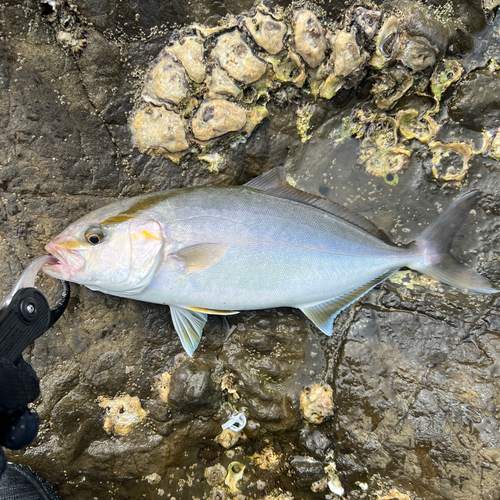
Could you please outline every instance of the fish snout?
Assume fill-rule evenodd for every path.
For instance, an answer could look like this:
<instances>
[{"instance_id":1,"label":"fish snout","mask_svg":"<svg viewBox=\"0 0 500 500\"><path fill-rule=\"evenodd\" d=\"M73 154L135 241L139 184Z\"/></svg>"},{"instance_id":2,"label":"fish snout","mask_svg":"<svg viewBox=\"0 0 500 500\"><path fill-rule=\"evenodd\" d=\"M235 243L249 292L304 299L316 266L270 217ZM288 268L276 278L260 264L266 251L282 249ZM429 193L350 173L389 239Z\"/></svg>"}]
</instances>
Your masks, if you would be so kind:
<instances>
[{"instance_id":1,"label":"fish snout","mask_svg":"<svg viewBox=\"0 0 500 500\"><path fill-rule=\"evenodd\" d=\"M75 275L85 267L85 258L81 255L79 250L73 248L69 248L62 242L58 242L51 240L45 247L46 251L55 257L58 261L56 264L45 266L45 270L50 274L54 275L56 274L66 279L67 279Z\"/></svg>"}]
</instances>

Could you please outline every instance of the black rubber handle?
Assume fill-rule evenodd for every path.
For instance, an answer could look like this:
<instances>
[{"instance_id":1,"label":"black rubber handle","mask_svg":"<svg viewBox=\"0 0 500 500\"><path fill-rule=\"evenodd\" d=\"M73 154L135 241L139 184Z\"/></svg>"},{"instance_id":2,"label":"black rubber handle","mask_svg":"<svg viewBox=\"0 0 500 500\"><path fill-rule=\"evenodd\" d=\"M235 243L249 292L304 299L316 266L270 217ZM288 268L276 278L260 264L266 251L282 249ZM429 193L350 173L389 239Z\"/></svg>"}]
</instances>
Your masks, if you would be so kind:
<instances>
[{"instance_id":1,"label":"black rubber handle","mask_svg":"<svg viewBox=\"0 0 500 500\"><path fill-rule=\"evenodd\" d=\"M13 362L18 358L27 346L51 327L62 316L70 297L70 290L68 282L63 282L63 293L61 301L51 310L47 301L42 293L34 288L21 288L14 296L9 305L0 312L0 350L1 356Z\"/></svg>"}]
</instances>

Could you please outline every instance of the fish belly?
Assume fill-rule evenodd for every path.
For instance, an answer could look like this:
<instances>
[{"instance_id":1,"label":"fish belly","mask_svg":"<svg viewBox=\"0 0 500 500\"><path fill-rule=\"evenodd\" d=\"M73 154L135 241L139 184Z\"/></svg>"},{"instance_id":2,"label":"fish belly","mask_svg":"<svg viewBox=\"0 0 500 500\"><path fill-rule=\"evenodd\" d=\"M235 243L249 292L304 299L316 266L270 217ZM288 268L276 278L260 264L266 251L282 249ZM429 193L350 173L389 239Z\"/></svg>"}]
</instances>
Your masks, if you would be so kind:
<instances>
[{"instance_id":1,"label":"fish belly","mask_svg":"<svg viewBox=\"0 0 500 500\"><path fill-rule=\"evenodd\" d=\"M389 271L398 269L408 263L409 257L406 250L388 245L372 235L351 224L314 207L244 188L224 189L215 196L208 190L203 201L199 199L200 191L192 193L195 198L183 200L178 207L171 203L155 213L156 218L168 219L165 230L170 239L166 247L163 262L150 286L136 299L163 304L221 310L240 310L287 306L296 307L317 303L352 292ZM208 243L227 244L227 251L222 258L205 269L189 272L174 258L176 251L189 246Z\"/></svg>"}]
</instances>

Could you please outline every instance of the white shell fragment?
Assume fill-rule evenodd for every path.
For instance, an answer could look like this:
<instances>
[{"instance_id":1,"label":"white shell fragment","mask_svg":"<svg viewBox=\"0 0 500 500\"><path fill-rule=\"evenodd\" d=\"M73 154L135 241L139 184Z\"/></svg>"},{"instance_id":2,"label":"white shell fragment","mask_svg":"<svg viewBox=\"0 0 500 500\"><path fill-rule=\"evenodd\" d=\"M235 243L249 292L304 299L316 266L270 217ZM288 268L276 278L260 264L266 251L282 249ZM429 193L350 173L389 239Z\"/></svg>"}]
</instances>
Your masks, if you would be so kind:
<instances>
[{"instance_id":1,"label":"white shell fragment","mask_svg":"<svg viewBox=\"0 0 500 500\"><path fill-rule=\"evenodd\" d=\"M174 112L165 109L151 106L142 109L133 114L129 122L134 138L135 144L141 152L146 152L152 149L161 151L163 149L173 153L180 152L188 149L189 145L186 139L186 135L184 121L181 116Z\"/></svg>"},{"instance_id":2,"label":"white shell fragment","mask_svg":"<svg viewBox=\"0 0 500 500\"><path fill-rule=\"evenodd\" d=\"M230 132L241 130L246 124L247 118L247 114L245 110L239 106L224 99L210 99L203 102L198 109L192 121L192 128L194 136L201 141L206 141Z\"/></svg>"},{"instance_id":3,"label":"white shell fragment","mask_svg":"<svg viewBox=\"0 0 500 500\"><path fill-rule=\"evenodd\" d=\"M186 73L182 65L175 61L172 55L167 52L160 56L159 61L152 69L149 74L142 93L143 100L159 105L170 102L178 105L188 94L188 86L186 77Z\"/></svg>"},{"instance_id":4,"label":"white shell fragment","mask_svg":"<svg viewBox=\"0 0 500 500\"><path fill-rule=\"evenodd\" d=\"M253 83L263 76L267 68L266 62L254 55L251 49L244 39L240 31L236 30L220 35L212 52L212 56L217 60L220 66L228 72L230 76L240 82L247 84Z\"/></svg>"},{"instance_id":5,"label":"white shell fragment","mask_svg":"<svg viewBox=\"0 0 500 500\"><path fill-rule=\"evenodd\" d=\"M174 43L169 49L182 64L190 78L197 83L202 83L206 75L206 65L204 59L204 42L202 38L198 36L188 36Z\"/></svg>"},{"instance_id":6,"label":"white shell fragment","mask_svg":"<svg viewBox=\"0 0 500 500\"><path fill-rule=\"evenodd\" d=\"M327 47L325 35L325 30L314 13L306 9L302 9L294 14L294 27L295 47L296 51L310 67L315 68L324 60Z\"/></svg>"},{"instance_id":7,"label":"white shell fragment","mask_svg":"<svg viewBox=\"0 0 500 500\"><path fill-rule=\"evenodd\" d=\"M277 54L284 48L283 39L287 31L287 27L285 23L277 21L270 15L266 15L258 11L255 16L245 19L245 25L257 44L270 54Z\"/></svg>"}]
</instances>

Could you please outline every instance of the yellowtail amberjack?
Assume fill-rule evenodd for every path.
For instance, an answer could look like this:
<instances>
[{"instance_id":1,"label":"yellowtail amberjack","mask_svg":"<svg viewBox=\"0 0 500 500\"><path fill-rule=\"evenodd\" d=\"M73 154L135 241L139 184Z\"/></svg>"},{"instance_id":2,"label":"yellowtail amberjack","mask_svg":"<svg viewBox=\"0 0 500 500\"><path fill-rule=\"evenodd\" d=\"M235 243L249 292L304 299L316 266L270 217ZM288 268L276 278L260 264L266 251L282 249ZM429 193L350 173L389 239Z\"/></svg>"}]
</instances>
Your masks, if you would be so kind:
<instances>
[{"instance_id":1,"label":"yellowtail amberjack","mask_svg":"<svg viewBox=\"0 0 500 500\"><path fill-rule=\"evenodd\" d=\"M58 259L58 264L45 266L45 271L52 276L84 285L92 290L154 303L169 305L174 326L187 353L192 355L199 343L208 314L234 314L239 311L288 306L299 308L325 334L332 335L333 321L339 312L400 268L406 266L454 286L481 293L497 293L488 280L472 269L461 264L449 254L452 239L479 198L481 192L473 191L459 197L409 245L402 247L393 244L368 220L332 202L293 188L284 180L282 169L274 169L242 186L177 189L125 199L90 213L72 224L47 244L46 250Z\"/></svg>"}]
</instances>

